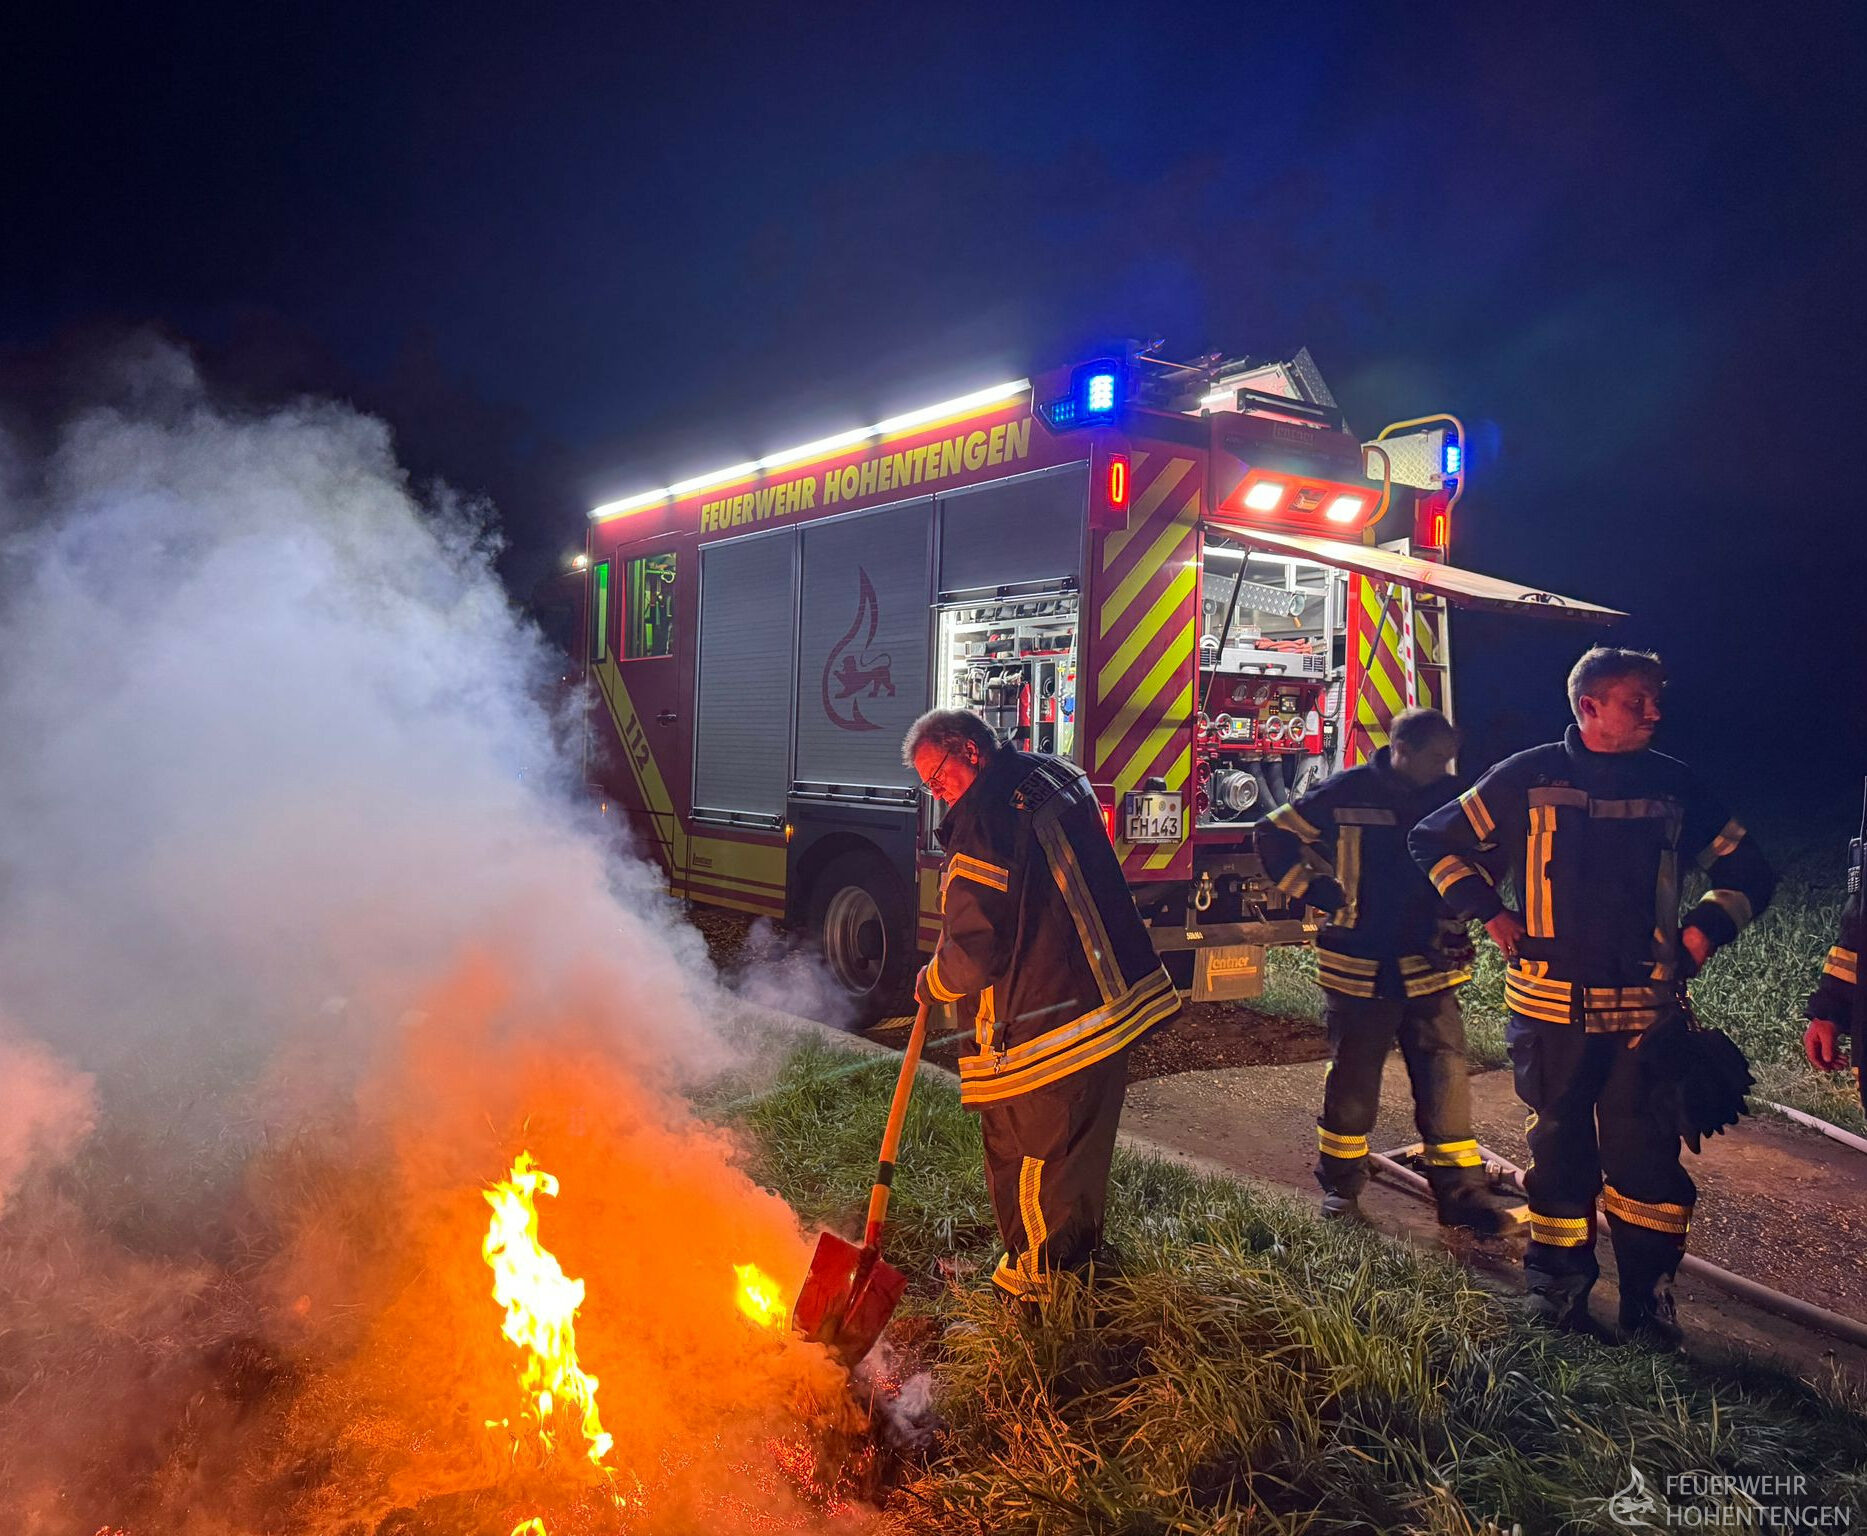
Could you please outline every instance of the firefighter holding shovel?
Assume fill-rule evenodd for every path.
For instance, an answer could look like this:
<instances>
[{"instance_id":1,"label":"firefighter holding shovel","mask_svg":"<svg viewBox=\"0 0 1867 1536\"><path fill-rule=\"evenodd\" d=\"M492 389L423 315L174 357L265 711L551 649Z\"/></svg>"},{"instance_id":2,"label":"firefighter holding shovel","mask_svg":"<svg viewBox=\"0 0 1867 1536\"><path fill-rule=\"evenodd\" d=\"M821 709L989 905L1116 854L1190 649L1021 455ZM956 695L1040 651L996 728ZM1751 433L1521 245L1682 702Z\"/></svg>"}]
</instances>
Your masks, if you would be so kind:
<instances>
[{"instance_id":1,"label":"firefighter holding shovel","mask_svg":"<svg viewBox=\"0 0 1867 1536\"><path fill-rule=\"evenodd\" d=\"M989 1190L1005 1250L993 1278L1002 1295L1025 1303L1043 1299L1053 1272L1087 1267L1101 1239L1108 1177L1126 1082L1126 1050L1142 1033L1177 1013L1179 1000L1136 910L1091 788L1074 763L1001 745L981 718L964 710L934 710L913 723L902 753L930 794L949 809L938 832L946 857L941 879L942 932L915 989L920 1002L952 1007L973 1036L973 1050L960 1060L962 1103L980 1115Z\"/></svg>"}]
</instances>

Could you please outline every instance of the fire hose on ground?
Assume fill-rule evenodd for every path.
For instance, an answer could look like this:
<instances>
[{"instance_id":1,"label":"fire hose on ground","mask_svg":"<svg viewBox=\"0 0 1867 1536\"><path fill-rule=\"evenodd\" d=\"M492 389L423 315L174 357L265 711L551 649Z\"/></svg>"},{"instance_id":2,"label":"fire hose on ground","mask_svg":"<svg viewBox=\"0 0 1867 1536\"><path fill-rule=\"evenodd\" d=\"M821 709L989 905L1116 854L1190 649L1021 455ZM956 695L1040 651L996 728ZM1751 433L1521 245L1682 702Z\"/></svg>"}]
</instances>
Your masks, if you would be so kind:
<instances>
[{"instance_id":1,"label":"fire hose on ground","mask_svg":"<svg viewBox=\"0 0 1867 1536\"><path fill-rule=\"evenodd\" d=\"M1739 1300L1804 1327L1867 1349L1867 1324L1780 1292L1689 1253L1682 1258L1681 1271L1713 1284ZM875 1056L897 1054L893 1047L813 1021L771 1012L795 1032L814 1033L858 1054L858 1060L836 1071L855 1071ZM1119 1142L1132 1151L1180 1163L1216 1177L1235 1179L1238 1171L1214 1159L1182 1151L1125 1130ZM1388 1154L1370 1153L1373 1171L1406 1191L1428 1200L1432 1199L1428 1180ZM1511 1184L1521 1193L1523 1172L1513 1163L1481 1145L1480 1152L1490 1178ZM919 1069L954 1081L957 1076L949 1069L924 1061ZM1419 1148L1395 1148L1403 1157ZM753 1102L763 1095L753 1095L745 1102Z\"/></svg>"},{"instance_id":2,"label":"fire hose on ground","mask_svg":"<svg viewBox=\"0 0 1867 1536\"><path fill-rule=\"evenodd\" d=\"M1867 1323L1795 1298L1687 1252L1681 1259L1680 1271L1710 1283L1736 1297L1780 1317L1859 1346L1867 1347ZM1432 1199L1431 1188L1426 1178L1396 1159L1421 1150L1416 1146L1397 1148L1392 1154L1370 1153L1373 1171L1421 1198ZM1518 1193L1522 1193L1523 1170L1481 1144L1479 1150L1488 1175Z\"/></svg>"}]
</instances>

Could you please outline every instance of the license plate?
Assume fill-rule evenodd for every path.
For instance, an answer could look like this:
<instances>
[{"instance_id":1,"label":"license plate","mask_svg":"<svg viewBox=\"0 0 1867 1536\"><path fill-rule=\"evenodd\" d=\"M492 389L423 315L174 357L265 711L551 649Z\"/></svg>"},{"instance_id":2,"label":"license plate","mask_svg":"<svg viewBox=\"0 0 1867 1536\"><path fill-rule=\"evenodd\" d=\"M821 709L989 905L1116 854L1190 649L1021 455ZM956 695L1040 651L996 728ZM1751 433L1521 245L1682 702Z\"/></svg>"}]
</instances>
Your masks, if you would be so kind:
<instances>
[{"instance_id":1,"label":"license plate","mask_svg":"<svg viewBox=\"0 0 1867 1536\"><path fill-rule=\"evenodd\" d=\"M1123 839L1130 843L1176 843L1182 840L1182 795L1176 792L1143 792L1126 796Z\"/></svg>"}]
</instances>

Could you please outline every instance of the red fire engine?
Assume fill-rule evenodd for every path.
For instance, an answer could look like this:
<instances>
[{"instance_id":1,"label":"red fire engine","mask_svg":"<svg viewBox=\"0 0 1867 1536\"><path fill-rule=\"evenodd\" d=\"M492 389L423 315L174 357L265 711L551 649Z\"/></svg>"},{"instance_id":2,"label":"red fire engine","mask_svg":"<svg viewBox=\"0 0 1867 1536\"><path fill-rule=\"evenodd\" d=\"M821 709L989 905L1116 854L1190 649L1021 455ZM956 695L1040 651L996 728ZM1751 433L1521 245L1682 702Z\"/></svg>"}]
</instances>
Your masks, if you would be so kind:
<instances>
[{"instance_id":1,"label":"red fire engine","mask_svg":"<svg viewBox=\"0 0 1867 1536\"><path fill-rule=\"evenodd\" d=\"M1443 560L1464 471L1465 432L1451 416L1398 423L1364 446L1349 430L1306 350L1287 362L1169 363L1133 348L1034 380L1019 380L601 506L591 512L585 565L588 672L599 718L591 778L663 864L675 896L804 924L861 1012L889 1007L939 928L935 809L900 758L905 728L929 706L971 707L1009 741L1074 759L1094 784L1138 904L1177 977L1198 997L1251 995L1267 944L1302 942L1315 930L1264 878L1251 844L1254 820L1338 766L1365 760L1402 707L1452 704L1447 606L1475 606L1607 621L1617 612L1452 567Z\"/></svg>"}]
</instances>

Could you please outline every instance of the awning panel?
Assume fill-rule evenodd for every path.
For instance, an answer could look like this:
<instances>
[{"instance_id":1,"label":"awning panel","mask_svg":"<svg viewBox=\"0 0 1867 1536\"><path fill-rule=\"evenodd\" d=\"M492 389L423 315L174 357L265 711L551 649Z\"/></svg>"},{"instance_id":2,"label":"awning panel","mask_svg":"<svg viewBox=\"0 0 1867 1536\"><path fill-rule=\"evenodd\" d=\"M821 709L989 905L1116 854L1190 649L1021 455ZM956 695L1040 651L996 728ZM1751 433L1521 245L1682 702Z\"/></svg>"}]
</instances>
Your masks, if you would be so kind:
<instances>
[{"instance_id":1,"label":"awning panel","mask_svg":"<svg viewBox=\"0 0 1867 1536\"><path fill-rule=\"evenodd\" d=\"M1228 526L1214 531L1231 541L1264 549L1269 552L1299 557L1440 596L1452 605L1515 613L1529 613L1599 624L1612 623L1628 616L1624 612L1444 564L1379 548L1307 535Z\"/></svg>"}]
</instances>

